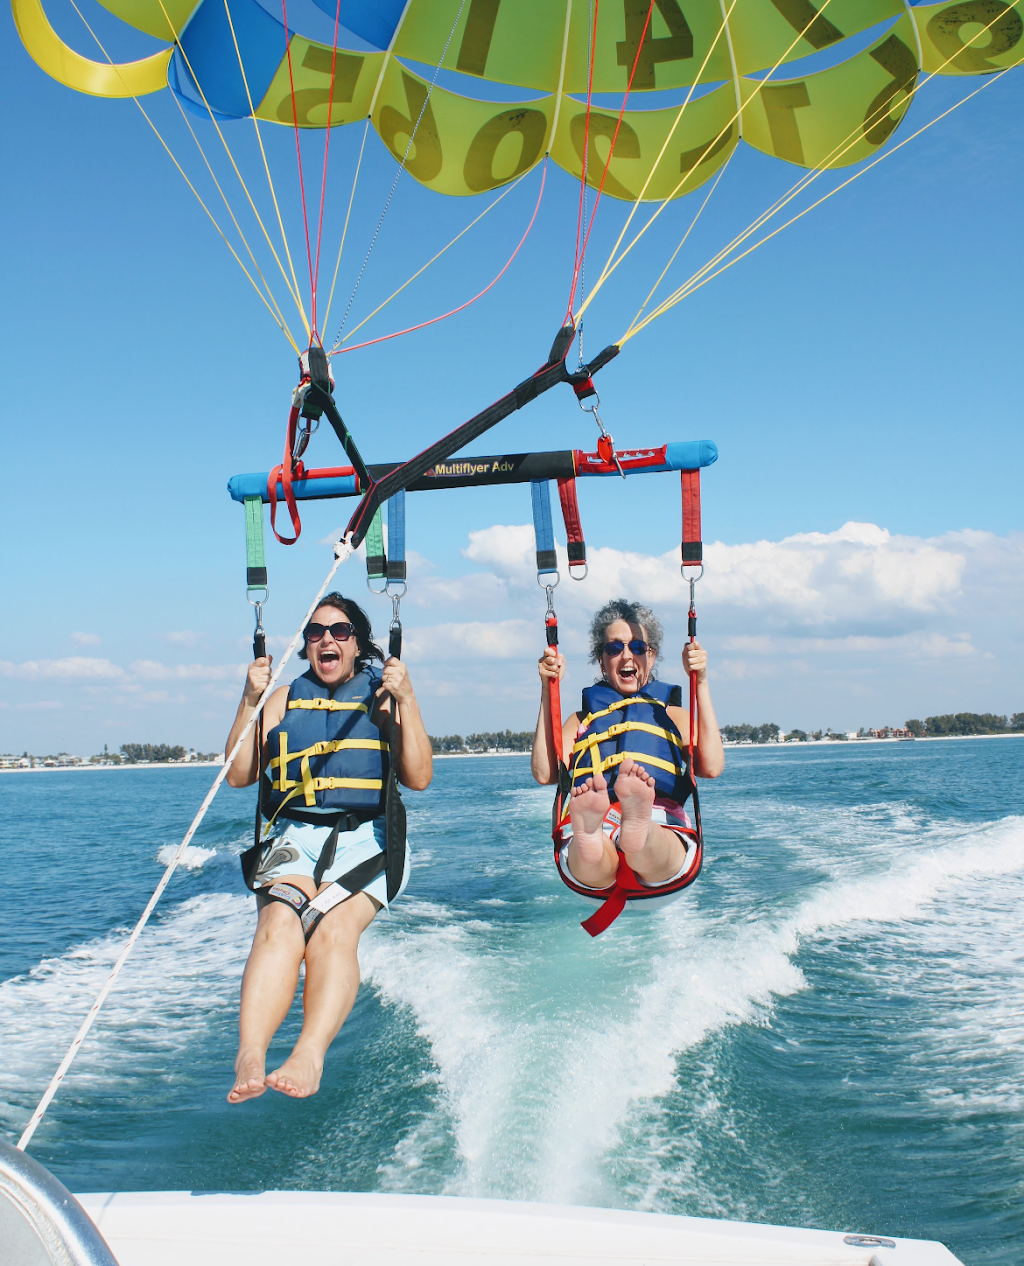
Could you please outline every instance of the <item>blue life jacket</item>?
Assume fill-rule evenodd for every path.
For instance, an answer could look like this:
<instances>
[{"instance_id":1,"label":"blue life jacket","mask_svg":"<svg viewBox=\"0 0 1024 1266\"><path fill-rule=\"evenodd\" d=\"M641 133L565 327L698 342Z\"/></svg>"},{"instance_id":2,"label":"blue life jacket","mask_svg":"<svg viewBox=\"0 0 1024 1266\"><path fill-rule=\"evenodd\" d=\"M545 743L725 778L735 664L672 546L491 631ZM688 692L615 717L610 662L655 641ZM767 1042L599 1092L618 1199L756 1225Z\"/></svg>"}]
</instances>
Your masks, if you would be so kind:
<instances>
[{"instance_id":1,"label":"blue life jacket","mask_svg":"<svg viewBox=\"0 0 1024 1266\"><path fill-rule=\"evenodd\" d=\"M367 669L331 690L309 671L291 683L284 719L267 734L268 758L263 793L263 812L271 822L278 816L314 822L329 822L338 815L353 812L365 821L383 815L390 763L390 746L371 719L380 677Z\"/></svg>"},{"instance_id":2,"label":"blue life jacket","mask_svg":"<svg viewBox=\"0 0 1024 1266\"><path fill-rule=\"evenodd\" d=\"M633 695L623 695L605 682L584 689L580 721L583 730L574 745L571 769L572 782L576 786L597 772L604 774L609 784L609 798L616 801L614 782L620 763L628 758L641 765L656 779L656 795L683 805L693 788L689 767L687 745L667 712L667 706L682 706L681 687L653 680Z\"/></svg>"}]
</instances>

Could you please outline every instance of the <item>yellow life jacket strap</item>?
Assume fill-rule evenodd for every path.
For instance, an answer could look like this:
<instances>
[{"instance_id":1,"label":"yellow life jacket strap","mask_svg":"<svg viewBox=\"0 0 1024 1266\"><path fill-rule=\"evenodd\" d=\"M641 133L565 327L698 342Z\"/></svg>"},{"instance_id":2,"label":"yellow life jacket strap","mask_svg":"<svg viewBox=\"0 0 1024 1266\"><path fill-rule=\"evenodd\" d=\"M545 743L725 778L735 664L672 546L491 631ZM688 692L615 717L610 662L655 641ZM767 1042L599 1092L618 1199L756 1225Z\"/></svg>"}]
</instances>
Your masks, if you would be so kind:
<instances>
[{"instance_id":1,"label":"yellow life jacket strap","mask_svg":"<svg viewBox=\"0 0 1024 1266\"><path fill-rule=\"evenodd\" d=\"M390 745L386 740L363 739L349 739L322 741L307 748L294 752L287 752L285 741L287 732L281 732L280 756L273 758L269 763L269 768L286 767L287 763L301 758L322 755L344 750L377 750L390 753ZM278 785L280 790L286 790L285 785Z\"/></svg>"},{"instance_id":2,"label":"yellow life jacket strap","mask_svg":"<svg viewBox=\"0 0 1024 1266\"><path fill-rule=\"evenodd\" d=\"M627 759L631 759L640 765L653 765L672 774L681 773L680 766L642 752L626 751L615 753L603 760L592 752L589 767L577 762L573 769L573 778L604 772L618 765Z\"/></svg>"},{"instance_id":3,"label":"yellow life jacket strap","mask_svg":"<svg viewBox=\"0 0 1024 1266\"><path fill-rule=\"evenodd\" d=\"M361 711L365 713L369 712L368 704L357 702L341 702L326 698L318 698L289 700L288 709L298 709L332 711Z\"/></svg>"},{"instance_id":4,"label":"yellow life jacket strap","mask_svg":"<svg viewBox=\"0 0 1024 1266\"><path fill-rule=\"evenodd\" d=\"M587 737L577 742L573 749L574 753L608 740L630 731L643 731L664 739L681 750L685 747L679 736L663 728L647 723L628 720L611 726L604 732Z\"/></svg>"},{"instance_id":5,"label":"yellow life jacket strap","mask_svg":"<svg viewBox=\"0 0 1024 1266\"><path fill-rule=\"evenodd\" d=\"M580 729L587 728L596 720L611 714L617 710L628 707L634 704L642 703L657 707L667 707L659 701L643 695L639 694L635 696L626 697L595 713L590 713L580 721Z\"/></svg>"}]
</instances>

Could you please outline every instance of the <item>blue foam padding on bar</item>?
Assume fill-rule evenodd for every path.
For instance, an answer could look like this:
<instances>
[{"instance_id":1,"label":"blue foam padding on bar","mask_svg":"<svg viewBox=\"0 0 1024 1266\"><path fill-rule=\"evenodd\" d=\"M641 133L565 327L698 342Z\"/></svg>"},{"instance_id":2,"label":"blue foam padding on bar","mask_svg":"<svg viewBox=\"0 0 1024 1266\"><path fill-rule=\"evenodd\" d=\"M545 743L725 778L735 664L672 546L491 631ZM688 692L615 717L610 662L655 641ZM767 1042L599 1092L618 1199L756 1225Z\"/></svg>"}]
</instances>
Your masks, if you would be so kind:
<instances>
[{"instance_id":1,"label":"blue foam padding on bar","mask_svg":"<svg viewBox=\"0 0 1024 1266\"><path fill-rule=\"evenodd\" d=\"M667 444L665 469L674 470L691 470L711 466L718 458L717 444L707 440L698 441L676 442Z\"/></svg>"},{"instance_id":2,"label":"blue foam padding on bar","mask_svg":"<svg viewBox=\"0 0 1024 1266\"><path fill-rule=\"evenodd\" d=\"M357 491L355 475L349 476L294 481L292 485L293 492L297 500L353 496ZM248 497L260 496L265 504L269 502L267 491L268 472L235 475L228 482L227 487L232 499L242 503ZM279 501L284 502L284 490L279 480L278 485Z\"/></svg>"},{"instance_id":3,"label":"blue foam padding on bar","mask_svg":"<svg viewBox=\"0 0 1024 1266\"><path fill-rule=\"evenodd\" d=\"M531 492L537 552L554 551L555 547L551 510L549 480L531 480Z\"/></svg>"}]
</instances>

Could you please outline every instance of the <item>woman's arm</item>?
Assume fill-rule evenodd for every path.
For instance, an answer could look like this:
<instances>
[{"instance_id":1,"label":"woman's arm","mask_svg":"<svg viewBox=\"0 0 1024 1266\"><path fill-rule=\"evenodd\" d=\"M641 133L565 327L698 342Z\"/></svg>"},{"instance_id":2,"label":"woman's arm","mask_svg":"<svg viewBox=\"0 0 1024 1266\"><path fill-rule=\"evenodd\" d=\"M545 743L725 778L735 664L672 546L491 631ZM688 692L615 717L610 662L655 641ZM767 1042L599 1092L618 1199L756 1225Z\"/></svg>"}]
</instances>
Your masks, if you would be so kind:
<instances>
[{"instance_id":1,"label":"woman's arm","mask_svg":"<svg viewBox=\"0 0 1024 1266\"><path fill-rule=\"evenodd\" d=\"M716 778L723 772L725 765L724 751L707 680L707 652L695 641L685 646L682 658L684 670L697 675L697 718L696 741L694 753L694 774L704 778ZM668 711L679 715L673 717L684 739L688 739L689 729L689 710L672 708Z\"/></svg>"},{"instance_id":2,"label":"woman's arm","mask_svg":"<svg viewBox=\"0 0 1024 1266\"><path fill-rule=\"evenodd\" d=\"M225 759L230 752L253 713L271 678L272 655L255 660L249 667L243 692L225 748ZM226 782L233 787L244 787L254 784L258 778L257 743L258 725L254 725L226 775ZM279 724L284 714L288 688L283 686L273 693L263 709L264 732Z\"/></svg>"},{"instance_id":3,"label":"woman's arm","mask_svg":"<svg viewBox=\"0 0 1024 1266\"><path fill-rule=\"evenodd\" d=\"M388 715L393 712L393 724L391 728L391 753L397 775L402 784L411 790L424 790L432 780L432 750L405 663L396 658L389 658L383 668L382 686L377 692L379 714Z\"/></svg>"}]
</instances>

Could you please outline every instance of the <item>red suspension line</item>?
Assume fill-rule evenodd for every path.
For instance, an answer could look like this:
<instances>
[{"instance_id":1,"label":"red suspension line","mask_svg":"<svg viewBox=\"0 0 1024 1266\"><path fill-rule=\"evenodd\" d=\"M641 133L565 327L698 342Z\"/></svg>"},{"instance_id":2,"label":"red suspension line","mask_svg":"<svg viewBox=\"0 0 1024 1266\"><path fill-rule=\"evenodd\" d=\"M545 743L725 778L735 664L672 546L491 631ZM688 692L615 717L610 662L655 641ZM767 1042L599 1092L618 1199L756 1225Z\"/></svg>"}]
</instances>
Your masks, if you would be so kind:
<instances>
[{"instance_id":1,"label":"red suspension line","mask_svg":"<svg viewBox=\"0 0 1024 1266\"><path fill-rule=\"evenodd\" d=\"M286 48L297 157L300 190L311 291L315 292L315 283L306 204L303 172L293 73L293 68L290 47L290 33L288 28L286 0L282 0L282 7L286 39ZM315 309L311 324L312 328L311 337L316 337Z\"/></svg>"},{"instance_id":2,"label":"red suspension line","mask_svg":"<svg viewBox=\"0 0 1024 1266\"><path fill-rule=\"evenodd\" d=\"M601 197L615 149L624 114L643 47L646 40L652 18L655 0L651 0L631 71L610 144L608 156L603 168L602 174L581 249L578 254L569 309L567 319L571 317L572 304L575 294L581 262L585 254ZM588 118L587 122L589 130L589 96L588 99ZM582 186L581 188L581 208L582 206Z\"/></svg>"},{"instance_id":3,"label":"red suspension line","mask_svg":"<svg viewBox=\"0 0 1024 1266\"><path fill-rule=\"evenodd\" d=\"M336 64L340 18L340 4L341 0L337 0L333 43L330 94L328 102L328 117L325 138L324 156L318 224L316 253L311 280L311 322L313 333L317 333L317 296L325 199L329 146L332 128L333 96L336 79Z\"/></svg>"},{"instance_id":4,"label":"red suspension line","mask_svg":"<svg viewBox=\"0 0 1024 1266\"><path fill-rule=\"evenodd\" d=\"M588 65L588 83L580 193L577 223L573 273L571 289L564 324L570 321L581 267L580 244L589 152L589 134L592 104L594 56L595 51L599 0L593 0L591 36Z\"/></svg>"},{"instance_id":5,"label":"red suspension line","mask_svg":"<svg viewBox=\"0 0 1024 1266\"><path fill-rule=\"evenodd\" d=\"M515 249L501 270L486 287L471 298L452 310L413 326L358 344L337 349L329 355L336 355L362 349L428 327L460 312L469 307L496 285L511 265L528 237L536 220L544 190L546 181L547 157L542 165L542 177L540 187L534 209L526 229Z\"/></svg>"}]
</instances>

